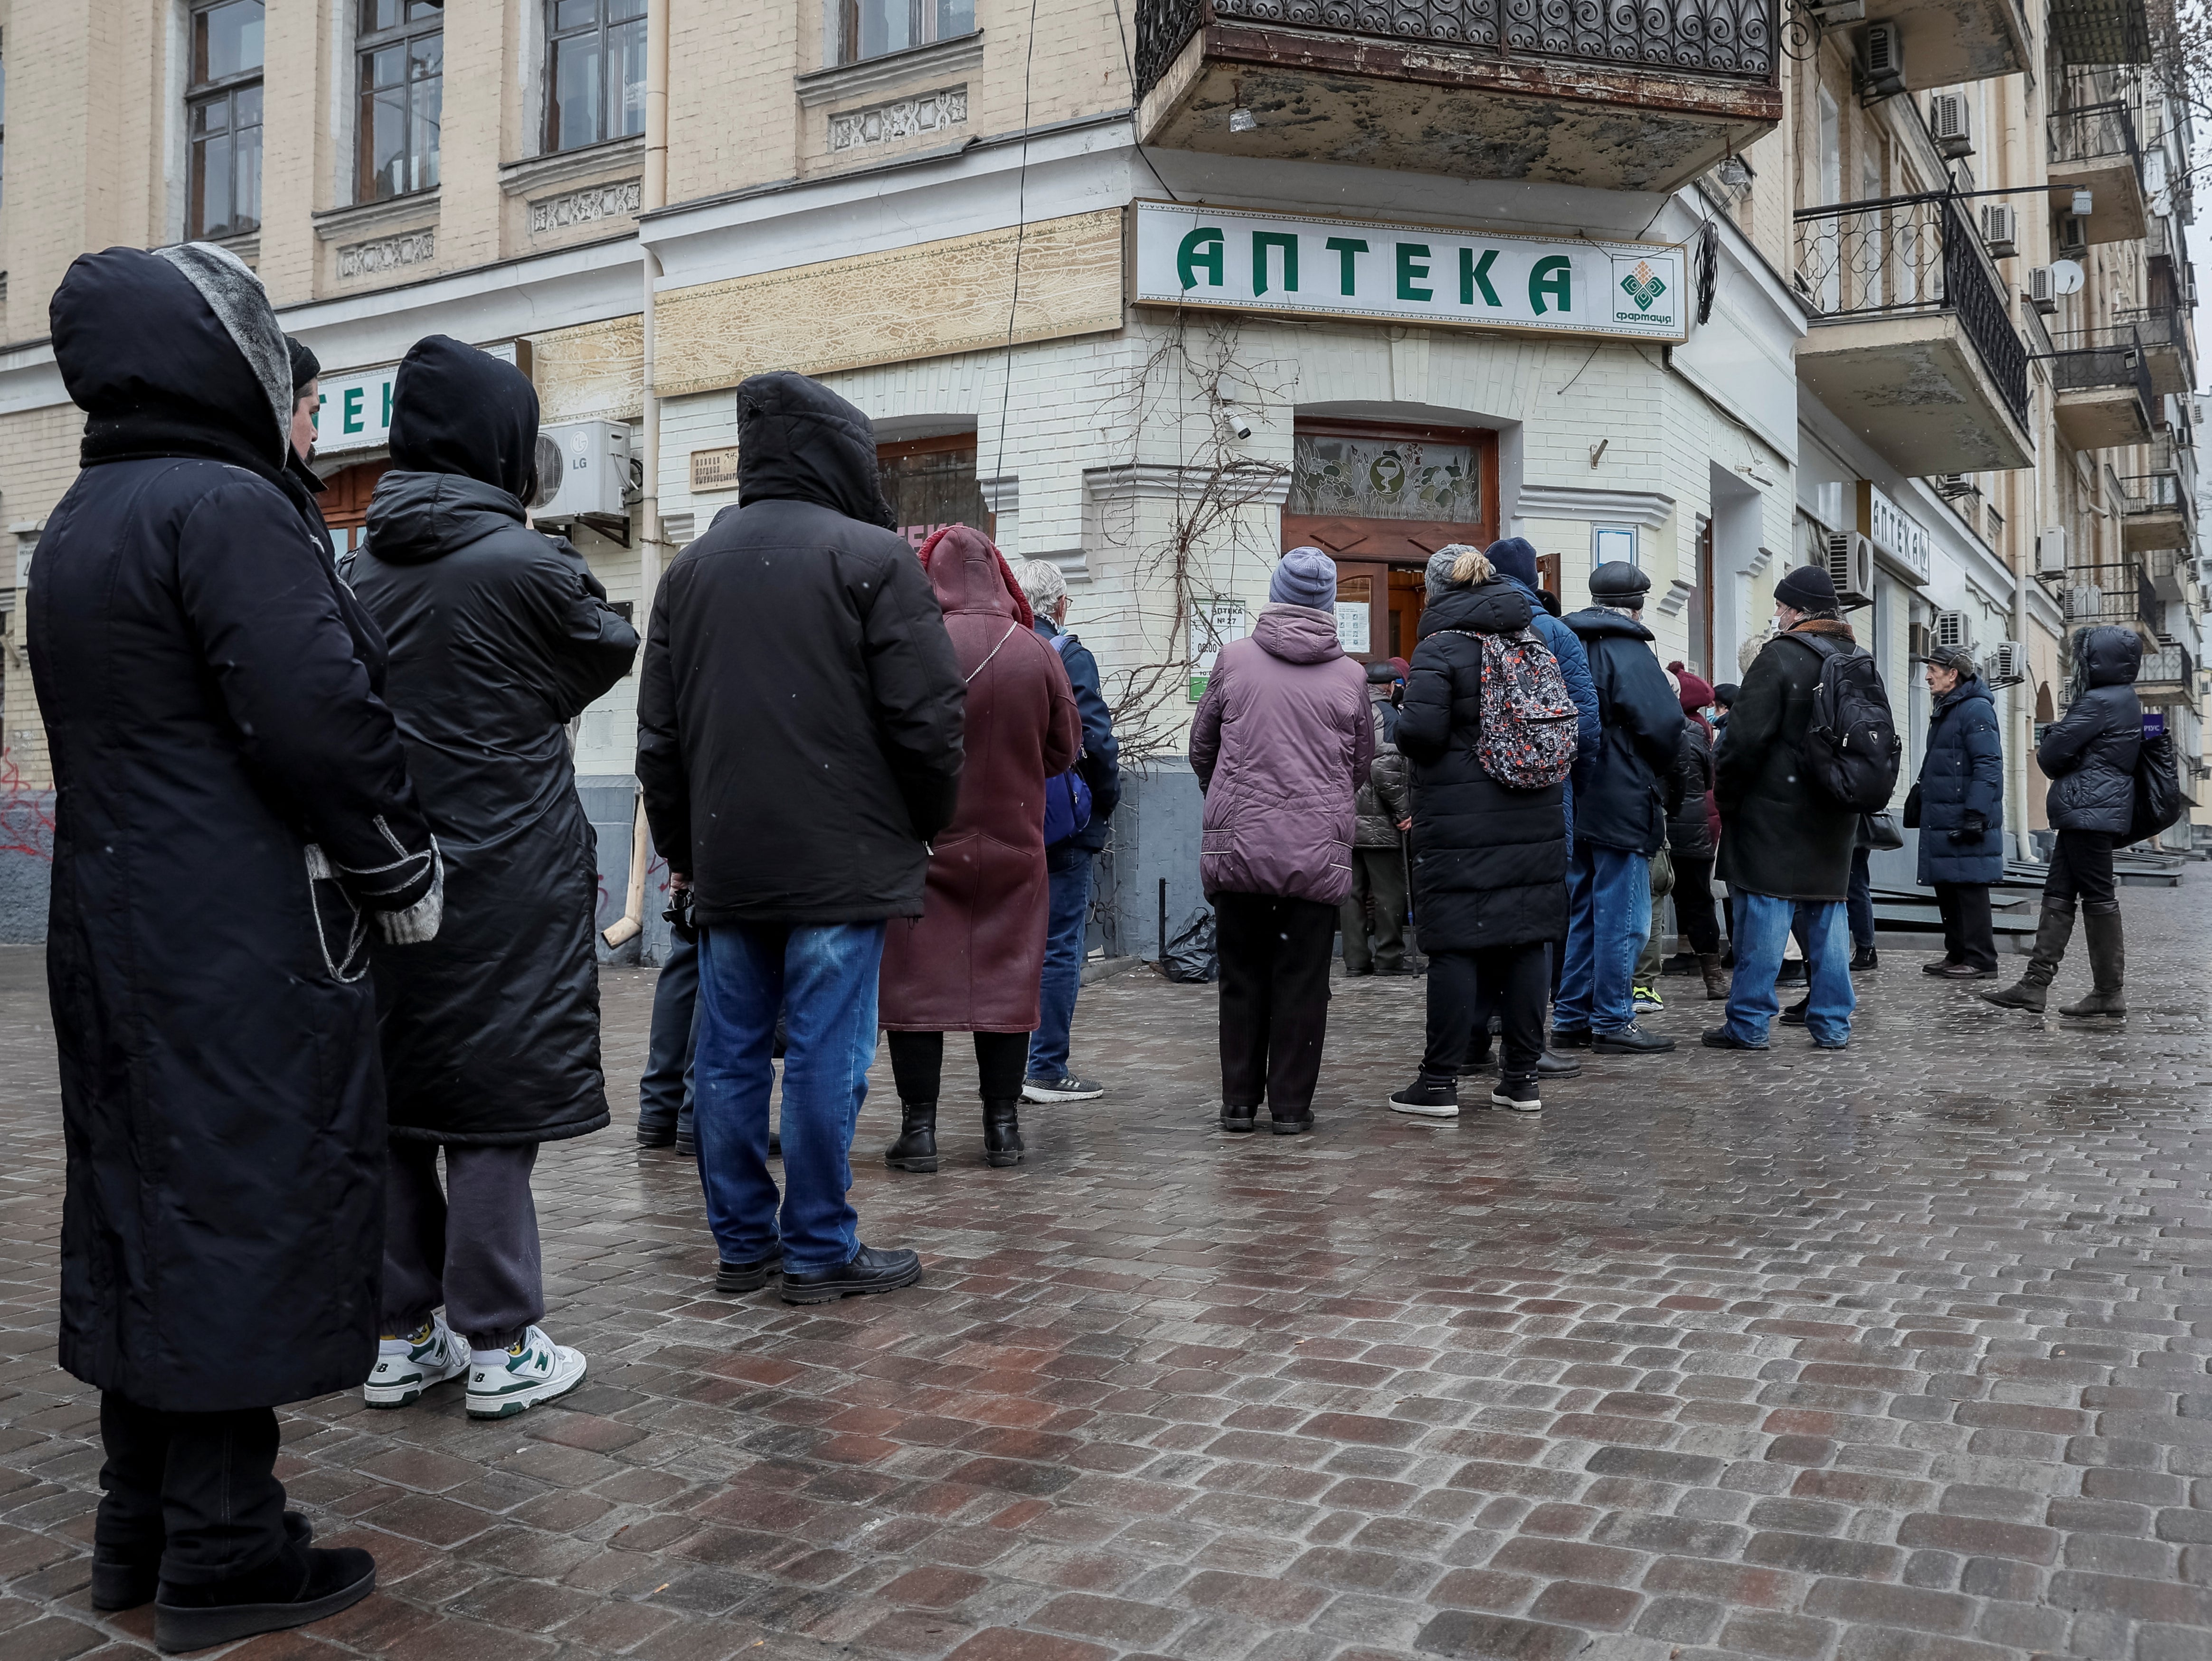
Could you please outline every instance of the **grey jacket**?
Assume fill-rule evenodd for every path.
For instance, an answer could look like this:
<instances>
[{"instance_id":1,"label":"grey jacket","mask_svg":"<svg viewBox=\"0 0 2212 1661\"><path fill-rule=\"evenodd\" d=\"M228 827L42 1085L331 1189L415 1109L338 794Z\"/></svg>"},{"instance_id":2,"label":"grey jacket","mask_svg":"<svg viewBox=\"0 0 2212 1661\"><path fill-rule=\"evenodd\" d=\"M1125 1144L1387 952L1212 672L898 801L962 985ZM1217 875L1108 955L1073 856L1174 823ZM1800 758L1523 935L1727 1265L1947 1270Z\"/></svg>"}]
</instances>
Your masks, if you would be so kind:
<instances>
[{"instance_id":1,"label":"grey jacket","mask_svg":"<svg viewBox=\"0 0 2212 1661\"><path fill-rule=\"evenodd\" d=\"M1370 713L1374 721L1376 751L1367 778L1356 793L1355 811L1358 818L1353 845L1364 848L1398 848L1401 840L1400 824L1410 818L1412 812L1410 769L1406 758L1385 735L1382 698L1370 698Z\"/></svg>"}]
</instances>

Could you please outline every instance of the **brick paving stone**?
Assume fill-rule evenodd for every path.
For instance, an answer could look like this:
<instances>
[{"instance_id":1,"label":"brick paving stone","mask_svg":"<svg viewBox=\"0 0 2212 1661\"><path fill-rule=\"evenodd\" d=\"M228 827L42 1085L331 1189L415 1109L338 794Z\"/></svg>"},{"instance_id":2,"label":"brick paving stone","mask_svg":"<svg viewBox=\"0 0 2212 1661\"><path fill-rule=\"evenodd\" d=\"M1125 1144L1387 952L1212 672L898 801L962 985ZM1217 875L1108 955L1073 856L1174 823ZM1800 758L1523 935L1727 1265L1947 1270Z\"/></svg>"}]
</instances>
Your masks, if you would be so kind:
<instances>
[{"instance_id":1,"label":"brick paving stone","mask_svg":"<svg viewBox=\"0 0 2212 1661\"><path fill-rule=\"evenodd\" d=\"M1418 982L1340 983L1312 1137L1226 1139L1212 1128L1214 990L1128 974L1085 991L1077 1058L1112 1087L1095 1108L1027 1113L1028 1165L983 1168L969 1064L953 1046L939 1177L894 1176L874 1157L896 1114L880 1064L856 1147L855 1196L871 1241L918 1246L928 1276L910 1293L811 1310L716 1294L693 1171L628 1141L653 976L610 968L602 979L612 1130L545 1149L538 1168L551 1330L592 1357L585 1389L511 1423L471 1424L453 1390L395 1414L337 1396L286 1410L282 1474L324 1540L377 1552L379 1595L319 1627L238 1647L247 1661L502 1656L518 1661L1372 1661L1422 1654L1503 1661L2212 1661L2212 1037L2202 982L2212 950L2212 879L2192 869L2180 891L2126 890L2133 1015L2116 1029L2002 1016L1899 962L1866 977L1851 1049L1810 1051L1589 1059L1535 1123L1480 1110L1447 1125L1407 1123L1382 1110L1419 1047ZM118 1661L149 1653L150 1610L95 1616L85 1590L97 1467L95 1396L52 1366L62 1147L40 953L0 948L0 1661ZM1691 1037L1709 1015L1672 979L1658 1029Z\"/></svg>"}]
</instances>

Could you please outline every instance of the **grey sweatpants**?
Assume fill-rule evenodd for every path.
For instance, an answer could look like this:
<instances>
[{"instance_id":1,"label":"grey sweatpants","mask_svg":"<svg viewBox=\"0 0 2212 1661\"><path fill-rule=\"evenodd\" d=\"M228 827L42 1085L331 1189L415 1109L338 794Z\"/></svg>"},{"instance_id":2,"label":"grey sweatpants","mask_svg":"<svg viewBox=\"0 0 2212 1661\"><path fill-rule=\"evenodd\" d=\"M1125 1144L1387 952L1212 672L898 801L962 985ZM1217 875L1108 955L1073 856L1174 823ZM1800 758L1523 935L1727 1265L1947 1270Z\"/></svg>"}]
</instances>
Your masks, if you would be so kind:
<instances>
[{"instance_id":1,"label":"grey sweatpants","mask_svg":"<svg viewBox=\"0 0 2212 1661\"><path fill-rule=\"evenodd\" d=\"M441 1191L437 1168L441 1144L395 1139L389 1144L382 1331L395 1335L414 1332L442 1304L450 1327L477 1348L507 1348L544 1314L540 1241L529 1183L538 1145L444 1146L447 1182Z\"/></svg>"}]
</instances>

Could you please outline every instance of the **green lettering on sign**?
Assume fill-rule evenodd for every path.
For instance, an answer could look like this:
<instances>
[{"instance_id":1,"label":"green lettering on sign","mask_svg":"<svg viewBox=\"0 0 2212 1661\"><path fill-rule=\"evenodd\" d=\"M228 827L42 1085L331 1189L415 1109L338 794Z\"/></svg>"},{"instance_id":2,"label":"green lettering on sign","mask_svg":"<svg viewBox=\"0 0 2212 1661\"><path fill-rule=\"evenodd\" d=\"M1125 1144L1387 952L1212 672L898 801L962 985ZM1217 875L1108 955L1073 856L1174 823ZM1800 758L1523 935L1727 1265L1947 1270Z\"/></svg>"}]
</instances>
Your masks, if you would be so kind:
<instances>
[{"instance_id":1,"label":"green lettering on sign","mask_svg":"<svg viewBox=\"0 0 2212 1661\"><path fill-rule=\"evenodd\" d=\"M362 406L365 390L356 386L345 389L342 403L342 431L349 435L364 431Z\"/></svg>"},{"instance_id":2,"label":"green lettering on sign","mask_svg":"<svg viewBox=\"0 0 2212 1661\"><path fill-rule=\"evenodd\" d=\"M1282 289L1294 293L1299 287L1297 238L1295 234L1257 231L1253 234L1252 265L1253 268L1253 290L1255 296L1267 293L1268 251L1271 247L1281 250Z\"/></svg>"},{"instance_id":3,"label":"green lettering on sign","mask_svg":"<svg viewBox=\"0 0 2212 1661\"><path fill-rule=\"evenodd\" d=\"M1486 304L1492 307L1501 307L1502 301L1488 276L1500 252L1496 248L1485 250L1478 261L1473 249L1462 246L1460 250L1460 303L1464 306L1473 306L1478 288Z\"/></svg>"},{"instance_id":4,"label":"green lettering on sign","mask_svg":"<svg viewBox=\"0 0 2212 1661\"><path fill-rule=\"evenodd\" d=\"M1188 233L1181 241L1177 264L1178 274L1185 291L1195 285L1197 271L1205 271L1210 286L1220 287L1224 280L1223 271L1225 237L1219 228L1201 227Z\"/></svg>"},{"instance_id":5,"label":"green lettering on sign","mask_svg":"<svg viewBox=\"0 0 2212 1661\"><path fill-rule=\"evenodd\" d=\"M387 378L381 385L382 423L388 430L392 420L394 380Z\"/></svg>"},{"instance_id":6,"label":"green lettering on sign","mask_svg":"<svg viewBox=\"0 0 2212 1661\"><path fill-rule=\"evenodd\" d=\"M1401 242L1396 245L1396 292L1398 299L1414 301L1425 301L1432 298L1433 291L1430 288L1415 286L1417 282L1429 276L1429 245Z\"/></svg>"},{"instance_id":7,"label":"green lettering on sign","mask_svg":"<svg viewBox=\"0 0 2212 1661\"><path fill-rule=\"evenodd\" d=\"M319 420L320 410L328 400L319 392L314 411L311 414L311 423L317 435L319 435Z\"/></svg>"},{"instance_id":8,"label":"green lettering on sign","mask_svg":"<svg viewBox=\"0 0 2212 1661\"><path fill-rule=\"evenodd\" d=\"M1363 239L1330 238L1324 244L1325 247L1339 253L1340 260L1340 291L1343 296L1353 296L1356 291L1355 256L1369 252L1369 243Z\"/></svg>"},{"instance_id":9,"label":"green lettering on sign","mask_svg":"<svg viewBox=\"0 0 2212 1661\"><path fill-rule=\"evenodd\" d=\"M1531 307L1535 315L1542 316L1546 310L1544 295L1550 295L1558 311L1565 312L1571 310L1571 262L1567 256L1555 255L1539 260L1532 270L1528 288Z\"/></svg>"}]
</instances>

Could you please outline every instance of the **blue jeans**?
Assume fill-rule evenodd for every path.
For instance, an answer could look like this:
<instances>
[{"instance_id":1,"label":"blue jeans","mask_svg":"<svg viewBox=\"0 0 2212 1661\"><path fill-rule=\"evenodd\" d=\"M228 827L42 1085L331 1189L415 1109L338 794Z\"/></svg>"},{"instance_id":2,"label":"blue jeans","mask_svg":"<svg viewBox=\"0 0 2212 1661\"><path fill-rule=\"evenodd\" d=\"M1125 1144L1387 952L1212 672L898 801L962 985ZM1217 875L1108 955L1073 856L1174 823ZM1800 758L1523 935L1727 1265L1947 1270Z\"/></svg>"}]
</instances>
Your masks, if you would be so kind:
<instances>
[{"instance_id":1,"label":"blue jeans","mask_svg":"<svg viewBox=\"0 0 2212 1661\"><path fill-rule=\"evenodd\" d=\"M885 928L878 922L828 926L721 925L700 929L698 1013L695 1061L696 1141L708 1220L724 1262L757 1262L781 1245L786 1269L803 1274L842 1267L858 1251L857 1215L846 1197L851 1183L849 1152L877 1043L878 985ZM767 1165L774 1034L780 1007L787 1016L781 1132L786 1186L781 1196Z\"/></svg>"},{"instance_id":2,"label":"blue jeans","mask_svg":"<svg viewBox=\"0 0 2212 1661\"><path fill-rule=\"evenodd\" d=\"M1066 1076L1071 1027L1084 961L1095 855L1088 849L1065 843L1046 850L1049 891L1046 949L1041 979L1040 1024L1029 1045L1026 1077L1043 1080Z\"/></svg>"},{"instance_id":3,"label":"blue jeans","mask_svg":"<svg viewBox=\"0 0 2212 1661\"><path fill-rule=\"evenodd\" d=\"M1632 971L1650 928L1650 860L1640 853L1576 842L1567 875L1569 928L1553 1019L1555 1027L1570 1031L1588 1028L1598 1033L1618 1032L1633 1023Z\"/></svg>"},{"instance_id":4,"label":"blue jeans","mask_svg":"<svg viewBox=\"0 0 2212 1661\"><path fill-rule=\"evenodd\" d=\"M693 1122L693 1089L692 1069L698 972L698 946L672 935L671 948L656 983L649 1031L647 1063L639 1086L639 1129L658 1134L690 1130Z\"/></svg>"},{"instance_id":5,"label":"blue jeans","mask_svg":"<svg viewBox=\"0 0 2212 1661\"><path fill-rule=\"evenodd\" d=\"M1851 948L1844 904L1834 902L1800 906L1791 901L1738 890L1735 894L1734 941L1737 958L1726 1010L1725 1028L1739 1040L1764 1044L1779 1003L1775 989L1794 915L1804 915L1809 981L1807 1027L1816 1043L1839 1046L1848 1042L1856 996L1848 969Z\"/></svg>"}]
</instances>

